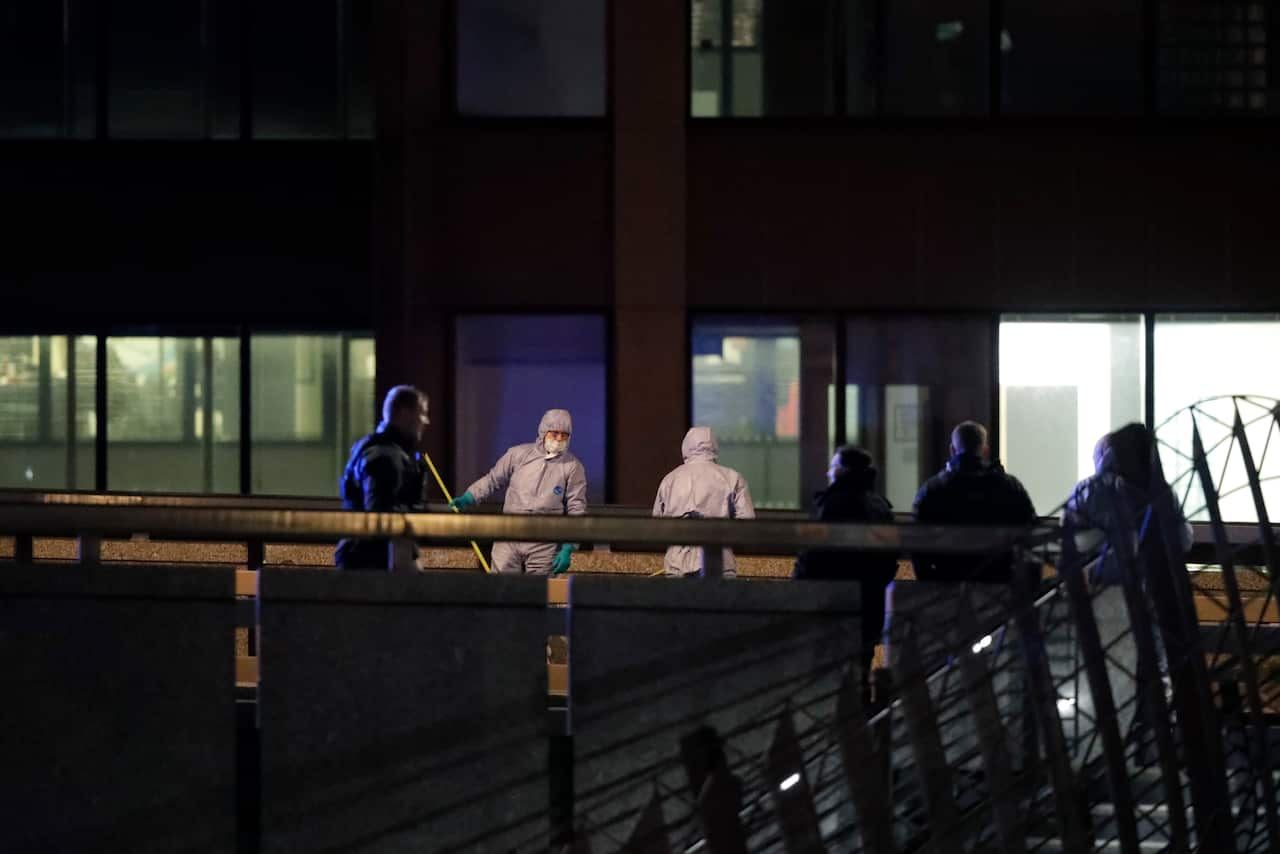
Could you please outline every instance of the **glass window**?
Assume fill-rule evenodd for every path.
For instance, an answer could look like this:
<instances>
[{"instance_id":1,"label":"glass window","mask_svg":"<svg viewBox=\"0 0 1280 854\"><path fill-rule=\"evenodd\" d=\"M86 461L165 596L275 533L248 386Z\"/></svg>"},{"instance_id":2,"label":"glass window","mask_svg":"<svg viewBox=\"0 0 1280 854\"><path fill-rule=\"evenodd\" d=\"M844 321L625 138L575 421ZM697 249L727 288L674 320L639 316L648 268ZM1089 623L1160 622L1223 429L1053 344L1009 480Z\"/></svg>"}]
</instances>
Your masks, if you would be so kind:
<instances>
[{"instance_id":1,"label":"glass window","mask_svg":"<svg viewBox=\"0 0 1280 854\"><path fill-rule=\"evenodd\" d=\"M608 493L606 480L607 426L607 362L605 318L592 315L469 315L456 318L455 431L456 490L460 490L486 472L509 447L534 440L541 415L550 408L569 409L575 425L570 448L583 462L588 478L588 501L594 505L603 504Z\"/></svg>"},{"instance_id":2,"label":"glass window","mask_svg":"<svg viewBox=\"0 0 1280 854\"><path fill-rule=\"evenodd\" d=\"M1003 108L1015 114L1140 114L1143 110L1143 4L1137 0L1079 0L1072 3L1045 3L1034 0L1004 0L1005 31L1002 37L1003 83Z\"/></svg>"},{"instance_id":3,"label":"glass window","mask_svg":"<svg viewBox=\"0 0 1280 854\"><path fill-rule=\"evenodd\" d=\"M211 43L206 49L206 55L211 57L210 79L211 90L206 101L206 108L211 112L207 117L210 136L216 139L238 139L241 132L241 97L244 43L246 38L245 15L249 14L249 4L216 2L206 6Z\"/></svg>"},{"instance_id":4,"label":"glass window","mask_svg":"<svg viewBox=\"0 0 1280 854\"><path fill-rule=\"evenodd\" d=\"M549 3L538 0L469 0L457 4L457 108L461 114L479 116L602 116L605 112L605 3L601 0Z\"/></svg>"},{"instance_id":5,"label":"glass window","mask_svg":"<svg viewBox=\"0 0 1280 854\"><path fill-rule=\"evenodd\" d=\"M372 138L374 134L374 108L372 86L372 71L373 3L362 0L347 0L344 5L347 18L347 29L344 42L346 60L347 122L348 136L356 138Z\"/></svg>"},{"instance_id":6,"label":"glass window","mask_svg":"<svg viewBox=\"0 0 1280 854\"><path fill-rule=\"evenodd\" d=\"M765 115L761 42L763 0L695 0L691 5L691 114L696 117L713 117L726 116L749 117ZM822 74L822 65L814 62L811 49L809 59L801 67ZM816 94L819 99L824 95L826 88L820 80Z\"/></svg>"},{"instance_id":7,"label":"glass window","mask_svg":"<svg viewBox=\"0 0 1280 854\"><path fill-rule=\"evenodd\" d=\"M240 338L214 338L208 340L212 358L206 360L200 386L196 395L196 433L206 454L212 457L206 469L206 491L225 494L238 494L240 490L240 428L241 406L240 371ZM204 391L207 386L211 392L211 399L206 400Z\"/></svg>"},{"instance_id":8,"label":"glass window","mask_svg":"<svg viewBox=\"0 0 1280 854\"><path fill-rule=\"evenodd\" d=\"M96 349L94 338L78 338L74 351L69 354L67 336L16 336L0 338L0 488L65 489L92 489L94 478L94 418ZM70 435L68 431L68 411L73 414Z\"/></svg>"},{"instance_id":9,"label":"glass window","mask_svg":"<svg viewBox=\"0 0 1280 854\"><path fill-rule=\"evenodd\" d=\"M691 113L694 117L865 115L881 113L896 115L979 115L987 112L989 7L987 0L933 0L912 4L843 0L801 3L778 0L692 0L690 45Z\"/></svg>"},{"instance_id":10,"label":"glass window","mask_svg":"<svg viewBox=\"0 0 1280 854\"><path fill-rule=\"evenodd\" d=\"M988 90L990 13L987 0L928 0L919 4L884 3L879 41L883 54L881 94L882 112L893 115L978 115L988 113Z\"/></svg>"},{"instance_id":11,"label":"glass window","mask_svg":"<svg viewBox=\"0 0 1280 854\"><path fill-rule=\"evenodd\" d=\"M1198 486L1191 472L1192 422L1184 408L1197 404L1196 420L1221 497L1222 516L1229 521L1256 521L1256 513L1239 451L1230 440L1230 427L1236 414L1232 395L1258 396L1258 403L1240 402L1241 419L1248 425L1251 450L1264 478L1277 478L1264 483L1264 496L1273 518L1280 503L1280 471L1276 471L1276 445L1280 438L1271 434L1278 427L1270 410L1273 399L1280 398L1280 377L1274 367L1280 363L1280 315L1159 315L1155 323L1155 417L1166 477L1185 495L1184 508L1192 519L1209 519Z\"/></svg>"},{"instance_id":12,"label":"glass window","mask_svg":"<svg viewBox=\"0 0 1280 854\"><path fill-rule=\"evenodd\" d=\"M0 136L37 137L53 136L61 133L65 103L64 76L63 4L40 0L9 0L0 6Z\"/></svg>"},{"instance_id":13,"label":"glass window","mask_svg":"<svg viewBox=\"0 0 1280 854\"><path fill-rule=\"evenodd\" d=\"M110 46L109 134L120 137L201 137L205 135L205 22L201 0L131 0L107 5Z\"/></svg>"},{"instance_id":14,"label":"glass window","mask_svg":"<svg viewBox=\"0 0 1280 854\"><path fill-rule=\"evenodd\" d=\"M1187 3L1160 0L1158 7L1158 49L1156 83L1159 110L1163 113L1189 115L1225 114L1244 115L1268 115L1277 112L1273 64L1268 58L1274 42L1275 5L1263 2Z\"/></svg>"},{"instance_id":15,"label":"glass window","mask_svg":"<svg viewBox=\"0 0 1280 854\"><path fill-rule=\"evenodd\" d=\"M375 343L372 338L356 338L349 342L349 365L347 385L347 399L348 403L346 431L349 445L366 433L374 429L381 416L381 401L376 400L376 374Z\"/></svg>"},{"instance_id":16,"label":"glass window","mask_svg":"<svg viewBox=\"0 0 1280 854\"><path fill-rule=\"evenodd\" d=\"M909 512L920 484L941 469L948 457L950 432L957 423L971 419L987 424L992 412L992 321L986 317L948 316L871 316L849 319L846 328L846 380L854 393L848 415L847 441L871 452L881 473L881 488L897 512Z\"/></svg>"},{"instance_id":17,"label":"glass window","mask_svg":"<svg viewBox=\"0 0 1280 854\"><path fill-rule=\"evenodd\" d=\"M822 485L833 444L833 411L834 327L828 322L802 322L705 319L694 324L692 344L692 423L714 429L721 449L720 462L738 470L748 482L757 507L798 510L808 504L809 495ZM672 437L673 452L678 446L679 437Z\"/></svg>"},{"instance_id":18,"label":"glass window","mask_svg":"<svg viewBox=\"0 0 1280 854\"><path fill-rule=\"evenodd\" d=\"M239 473L239 397L238 393L239 357L238 340L159 337L112 337L107 340L107 393L108 489L131 492L238 492Z\"/></svg>"},{"instance_id":19,"label":"glass window","mask_svg":"<svg viewBox=\"0 0 1280 854\"><path fill-rule=\"evenodd\" d=\"M251 489L254 494L336 496L339 479L351 445L375 426L373 342L368 336L355 338L344 335L258 335L251 338Z\"/></svg>"},{"instance_id":20,"label":"glass window","mask_svg":"<svg viewBox=\"0 0 1280 854\"><path fill-rule=\"evenodd\" d=\"M339 11L345 8L345 0L275 0L252 5L253 57L253 134L261 138L332 138L341 135L338 122L340 114L339 55Z\"/></svg>"},{"instance_id":21,"label":"glass window","mask_svg":"<svg viewBox=\"0 0 1280 854\"><path fill-rule=\"evenodd\" d=\"M252 493L259 494L302 495L334 495L345 457L340 430L338 359L340 340L338 335L262 335L251 338L251 390Z\"/></svg>"},{"instance_id":22,"label":"glass window","mask_svg":"<svg viewBox=\"0 0 1280 854\"><path fill-rule=\"evenodd\" d=\"M47 370L46 364L50 357L48 339L34 336L0 338L0 439L7 441L32 441L38 439L42 431L42 417L48 417L41 410L51 405L45 400L46 407L41 407L44 382L41 377Z\"/></svg>"},{"instance_id":23,"label":"glass window","mask_svg":"<svg viewBox=\"0 0 1280 854\"><path fill-rule=\"evenodd\" d=\"M1099 437L1129 422L1144 422L1145 339L1141 317L1070 315L1031 317L1008 315L1001 318L999 343L1000 415L999 455L1008 469L1022 481L1038 510L1046 515L1065 501L1075 483L1094 473L1092 450Z\"/></svg>"}]
</instances>

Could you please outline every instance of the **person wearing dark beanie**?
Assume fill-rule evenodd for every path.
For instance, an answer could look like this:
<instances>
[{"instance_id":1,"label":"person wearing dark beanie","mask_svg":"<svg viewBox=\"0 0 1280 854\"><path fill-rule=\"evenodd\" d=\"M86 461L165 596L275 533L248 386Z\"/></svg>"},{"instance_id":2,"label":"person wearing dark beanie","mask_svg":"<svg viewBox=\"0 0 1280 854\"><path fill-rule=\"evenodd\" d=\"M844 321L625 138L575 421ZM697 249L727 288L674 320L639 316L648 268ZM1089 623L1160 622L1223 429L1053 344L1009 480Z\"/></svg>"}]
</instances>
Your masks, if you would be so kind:
<instances>
[{"instance_id":1,"label":"person wearing dark beanie","mask_svg":"<svg viewBox=\"0 0 1280 854\"><path fill-rule=\"evenodd\" d=\"M861 582L863 680L867 678L874 655L874 647L881 637L885 611L885 590L896 574L898 561L894 554L816 549L805 553L797 560L792 577L801 580L841 580ZM841 446L834 454L827 473L829 486L815 495L813 517L820 522L886 524L895 522L892 507L886 499L875 491L878 472L869 453L855 446Z\"/></svg>"}]
</instances>

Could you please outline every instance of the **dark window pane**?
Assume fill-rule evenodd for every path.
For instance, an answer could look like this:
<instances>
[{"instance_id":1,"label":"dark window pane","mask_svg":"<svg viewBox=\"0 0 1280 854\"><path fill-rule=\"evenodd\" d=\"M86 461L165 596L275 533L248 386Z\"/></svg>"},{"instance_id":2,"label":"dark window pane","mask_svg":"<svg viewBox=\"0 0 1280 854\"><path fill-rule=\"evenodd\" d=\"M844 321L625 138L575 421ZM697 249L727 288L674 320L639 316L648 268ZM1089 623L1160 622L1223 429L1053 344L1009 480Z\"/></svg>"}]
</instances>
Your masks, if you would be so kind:
<instances>
[{"instance_id":1,"label":"dark window pane","mask_svg":"<svg viewBox=\"0 0 1280 854\"><path fill-rule=\"evenodd\" d=\"M338 122L342 89L339 82L338 42L339 7L335 0L275 0L269 3L256 3L251 6L253 41L253 136L261 138L334 138L341 135Z\"/></svg>"},{"instance_id":2,"label":"dark window pane","mask_svg":"<svg viewBox=\"0 0 1280 854\"><path fill-rule=\"evenodd\" d=\"M845 105L848 115L874 115L879 112L881 97L881 47L878 40L882 24L881 10L884 4L863 0L850 0L845 6L845 57L844 62L845 84Z\"/></svg>"},{"instance_id":3,"label":"dark window pane","mask_svg":"<svg viewBox=\"0 0 1280 854\"><path fill-rule=\"evenodd\" d=\"M605 0L547 3L540 0L468 0L457 5L457 101L459 112L466 115L521 116L602 116L605 110Z\"/></svg>"},{"instance_id":4,"label":"dark window pane","mask_svg":"<svg viewBox=\"0 0 1280 854\"><path fill-rule=\"evenodd\" d=\"M459 491L487 471L510 446L535 441L541 415L550 408L569 409L575 422L570 449L583 462L588 478L588 501L593 504L603 503L607 490L605 465L607 444L605 323L603 317L586 315L536 316L483 315L459 317L457 323L455 426L457 484L451 486Z\"/></svg>"},{"instance_id":5,"label":"dark window pane","mask_svg":"<svg viewBox=\"0 0 1280 854\"><path fill-rule=\"evenodd\" d=\"M911 0L884 4L882 33L883 57L881 68L882 112L892 115L981 115L988 111L988 56L989 10L987 0Z\"/></svg>"},{"instance_id":6,"label":"dark window pane","mask_svg":"<svg viewBox=\"0 0 1280 854\"><path fill-rule=\"evenodd\" d=\"M848 442L867 448L880 466L883 492L898 512L909 512L918 487L945 464L950 432L961 420L990 421L992 397L991 376L992 361L991 320L985 317L909 316L854 318L847 323Z\"/></svg>"},{"instance_id":7,"label":"dark window pane","mask_svg":"<svg viewBox=\"0 0 1280 854\"><path fill-rule=\"evenodd\" d=\"M208 50L212 57L210 107L210 136L219 139L234 139L239 137L241 130L241 103L242 75L247 73L244 53L247 48L246 26L249 19L244 3L220 0L211 4L208 10L211 45Z\"/></svg>"},{"instance_id":8,"label":"dark window pane","mask_svg":"<svg viewBox=\"0 0 1280 854\"><path fill-rule=\"evenodd\" d=\"M64 57L62 4L45 0L7 0L0 8L0 136L36 137L57 135L62 131L64 105Z\"/></svg>"},{"instance_id":9,"label":"dark window pane","mask_svg":"<svg viewBox=\"0 0 1280 854\"><path fill-rule=\"evenodd\" d=\"M1142 5L1138 0L1083 0L1071 3L1045 3L1034 0L1005 0L1005 33L1002 40L1004 109L1015 114L1140 114L1143 109L1143 28Z\"/></svg>"},{"instance_id":10,"label":"dark window pane","mask_svg":"<svg viewBox=\"0 0 1280 854\"><path fill-rule=\"evenodd\" d=\"M67 136L81 139L94 138L98 133L98 62L100 46L100 29L106 24L101 19L105 12L103 5L97 0L64 0L68 11L66 24L68 56L65 73L69 80L66 90L66 107L64 111Z\"/></svg>"},{"instance_id":11,"label":"dark window pane","mask_svg":"<svg viewBox=\"0 0 1280 854\"><path fill-rule=\"evenodd\" d=\"M727 116L819 116L840 114L943 115L981 115L987 111L989 5L987 0L911 0L905 3L850 0L693 0L691 7L691 113L696 117Z\"/></svg>"},{"instance_id":12,"label":"dark window pane","mask_svg":"<svg viewBox=\"0 0 1280 854\"><path fill-rule=\"evenodd\" d=\"M265 335L251 338L251 369L252 409L251 413L252 491L257 494L336 496L340 474L348 448L342 434L340 398L346 384L340 376L339 355L343 340L337 335Z\"/></svg>"},{"instance_id":13,"label":"dark window pane","mask_svg":"<svg viewBox=\"0 0 1280 854\"><path fill-rule=\"evenodd\" d=\"M1275 3L1223 3L1212 0L1158 0L1157 36L1158 48L1156 77L1158 108L1161 112L1178 115L1268 115L1276 113L1279 105L1274 93L1275 67L1268 62L1268 53L1275 54L1275 41L1280 38Z\"/></svg>"},{"instance_id":14,"label":"dark window pane","mask_svg":"<svg viewBox=\"0 0 1280 854\"><path fill-rule=\"evenodd\" d=\"M372 39L372 2L368 0L347 0L347 13L348 30L344 41L347 66L347 78L346 83L348 96L347 133L351 138L372 138L374 134L374 113L371 71Z\"/></svg>"},{"instance_id":15,"label":"dark window pane","mask_svg":"<svg viewBox=\"0 0 1280 854\"><path fill-rule=\"evenodd\" d=\"M110 135L120 137L204 137L205 51L204 25L201 0L115 0L109 5L110 73Z\"/></svg>"}]
</instances>

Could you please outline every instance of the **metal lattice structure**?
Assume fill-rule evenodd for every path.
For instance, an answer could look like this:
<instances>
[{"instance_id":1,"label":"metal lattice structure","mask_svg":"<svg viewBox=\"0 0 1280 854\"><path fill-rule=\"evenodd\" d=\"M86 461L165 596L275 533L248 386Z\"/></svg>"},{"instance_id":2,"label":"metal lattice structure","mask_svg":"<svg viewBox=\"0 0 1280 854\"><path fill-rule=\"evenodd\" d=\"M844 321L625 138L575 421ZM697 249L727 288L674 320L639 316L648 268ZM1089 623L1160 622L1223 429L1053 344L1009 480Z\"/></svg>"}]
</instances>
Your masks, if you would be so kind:
<instances>
[{"instance_id":1,"label":"metal lattice structure","mask_svg":"<svg viewBox=\"0 0 1280 854\"><path fill-rule=\"evenodd\" d=\"M1152 461L1157 487L1131 520L1136 549L1109 549L1106 540L1083 550L1070 528L1043 527L1027 532L1023 572L1014 586L897 584L888 634L889 670L880 674L879 701L869 709L855 669L808 673L801 687L750 725L712 735L700 768L674 748L652 772L631 780L640 807L619 812L617 788L579 801L576 850L599 852L932 851L949 852L1160 851L1280 852L1276 749L1269 735L1280 691L1280 634L1275 625L1276 553L1267 500L1280 478L1280 403L1264 398L1237 396L1201 401L1160 425ZM1186 564L1186 519L1207 523L1213 540L1212 568ZM1091 569L1106 559L1122 563L1121 583L1091 583ZM683 755L689 786L670 783ZM1205 607L1217 609L1217 621L1203 625Z\"/></svg>"}]
</instances>

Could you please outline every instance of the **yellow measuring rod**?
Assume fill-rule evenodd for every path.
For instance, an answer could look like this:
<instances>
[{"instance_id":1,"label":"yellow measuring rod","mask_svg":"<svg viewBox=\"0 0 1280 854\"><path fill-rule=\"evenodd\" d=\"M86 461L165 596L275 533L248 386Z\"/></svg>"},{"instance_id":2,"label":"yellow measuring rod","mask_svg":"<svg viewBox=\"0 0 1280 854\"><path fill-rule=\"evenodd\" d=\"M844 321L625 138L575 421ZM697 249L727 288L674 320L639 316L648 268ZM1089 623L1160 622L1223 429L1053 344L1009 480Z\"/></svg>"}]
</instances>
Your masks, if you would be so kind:
<instances>
[{"instance_id":1,"label":"yellow measuring rod","mask_svg":"<svg viewBox=\"0 0 1280 854\"><path fill-rule=\"evenodd\" d=\"M452 502L453 498L444 483L438 471L429 455L424 450L423 456L444 496L447 501ZM471 541L471 545L483 569L487 573L492 574L493 571L475 541ZM458 513L462 512L453 506L453 512Z\"/></svg>"}]
</instances>

